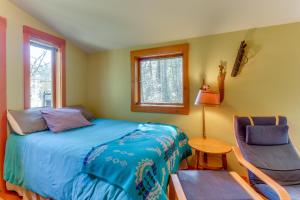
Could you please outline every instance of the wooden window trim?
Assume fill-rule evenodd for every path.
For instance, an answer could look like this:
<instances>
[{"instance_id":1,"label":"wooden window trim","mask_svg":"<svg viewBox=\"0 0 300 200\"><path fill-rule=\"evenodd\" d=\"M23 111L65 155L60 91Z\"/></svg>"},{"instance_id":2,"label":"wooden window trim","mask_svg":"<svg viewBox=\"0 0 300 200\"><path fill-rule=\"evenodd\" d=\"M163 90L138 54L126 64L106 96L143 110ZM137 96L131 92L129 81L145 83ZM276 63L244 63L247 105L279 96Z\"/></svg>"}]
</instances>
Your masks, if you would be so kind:
<instances>
[{"instance_id":1,"label":"wooden window trim","mask_svg":"<svg viewBox=\"0 0 300 200\"><path fill-rule=\"evenodd\" d=\"M65 40L49 34L27 26L23 26L23 54L24 76L24 108L26 109L30 108L30 40L33 39L41 42L47 44L51 45L57 48L60 55L60 59L59 63L61 63L61 76L60 80L56 80L56 69L57 71L56 63L54 63L54 67L53 72L54 72L53 83L53 104L55 108L57 106L56 97L56 92L57 90L56 85L56 81L60 81L61 91L60 98L61 96L61 106L66 106L66 84L65 51ZM56 56L52 54L53 58Z\"/></svg>"},{"instance_id":2,"label":"wooden window trim","mask_svg":"<svg viewBox=\"0 0 300 200\"><path fill-rule=\"evenodd\" d=\"M189 114L189 87L188 68L189 44L178 44L180 45L175 45L155 48L139 50L131 51L131 111L136 112L150 112L158 113L181 114ZM168 57L182 55L183 61L183 104L140 104L140 95L139 72L140 68L139 66L140 60L144 59L155 58Z\"/></svg>"}]
</instances>

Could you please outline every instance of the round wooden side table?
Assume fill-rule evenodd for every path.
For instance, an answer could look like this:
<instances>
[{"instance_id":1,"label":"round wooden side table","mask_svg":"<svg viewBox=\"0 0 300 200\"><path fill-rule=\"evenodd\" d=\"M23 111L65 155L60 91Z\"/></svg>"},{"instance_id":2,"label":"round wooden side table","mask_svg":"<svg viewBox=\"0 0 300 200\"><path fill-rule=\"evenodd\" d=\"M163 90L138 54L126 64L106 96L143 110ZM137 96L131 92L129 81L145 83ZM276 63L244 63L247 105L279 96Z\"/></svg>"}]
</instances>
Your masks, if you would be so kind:
<instances>
[{"instance_id":1,"label":"round wooden side table","mask_svg":"<svg viewBox=\"0 0 300 200\"><path fill-rule=\"evenodd\" d=\"M227 161L226 154L232 151L232 147L223 141L211 138L207 138L197 137L198 138L193 138L189 140L188 144L195 150L196 156L196 164L195 168L198 169L211 169L215 170L220 169L227 169ZM209 154L214 154L221 155L222 159L222 166L218 167L209 166L207 156ZM203 154L203 165L199 166L201 151Z\"/></svg>"}]
</instances>

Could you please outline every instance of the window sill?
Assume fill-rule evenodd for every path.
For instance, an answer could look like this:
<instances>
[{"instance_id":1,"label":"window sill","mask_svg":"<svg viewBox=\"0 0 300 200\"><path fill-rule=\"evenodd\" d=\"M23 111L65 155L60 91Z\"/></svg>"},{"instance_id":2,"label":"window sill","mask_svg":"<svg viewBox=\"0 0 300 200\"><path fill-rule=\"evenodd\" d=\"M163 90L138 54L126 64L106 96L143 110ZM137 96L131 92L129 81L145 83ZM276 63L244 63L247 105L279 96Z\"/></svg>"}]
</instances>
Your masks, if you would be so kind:
<instances>
[{"instance_id":1,"label":"window sill","mask_svg":"<svg viewBox=\"0 0 300 200\"><path fill-rule=\"evenodd\" d=\"M158 113L175 114L179 114L188 115L189 113L189 108L188 106L180 105L161 105L147 104L134 104L132 105L131 106L131 111L134 112L141 112Z\"/></svg>"}]
</instances>

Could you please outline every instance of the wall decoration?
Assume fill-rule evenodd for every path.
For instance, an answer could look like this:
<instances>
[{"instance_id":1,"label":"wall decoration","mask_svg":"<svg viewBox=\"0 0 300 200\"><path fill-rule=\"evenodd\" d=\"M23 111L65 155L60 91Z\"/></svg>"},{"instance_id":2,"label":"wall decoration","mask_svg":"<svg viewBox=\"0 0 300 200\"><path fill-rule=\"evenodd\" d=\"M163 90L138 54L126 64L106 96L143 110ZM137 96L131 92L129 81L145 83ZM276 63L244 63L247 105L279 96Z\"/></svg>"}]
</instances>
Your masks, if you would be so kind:
<instances>
[{"instance_id":1,"label":"wall decoration","mask_svg":"<svg viewBox=\"0 0 300 200\"><path fill-rule=\"evenodd\" d=\"M245 54L245 49L247 46L246 42L244 41L246 40L243 40L240 45L237 56L235 62L235 63L233 67L231 75L232 77L236 77L238 74L240 70L241 65L245 65L248 61L248 59L246 55Z\"/></svg>"}]
</instances>

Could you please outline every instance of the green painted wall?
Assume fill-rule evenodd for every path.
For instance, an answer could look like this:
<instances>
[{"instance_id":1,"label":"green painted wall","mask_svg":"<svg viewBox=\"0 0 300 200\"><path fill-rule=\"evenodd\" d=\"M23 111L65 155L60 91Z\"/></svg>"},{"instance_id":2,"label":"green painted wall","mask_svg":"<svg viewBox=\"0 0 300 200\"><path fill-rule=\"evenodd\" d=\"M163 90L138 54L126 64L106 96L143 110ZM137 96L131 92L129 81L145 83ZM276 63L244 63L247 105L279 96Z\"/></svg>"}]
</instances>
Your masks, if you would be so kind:
<instances>
[{"instance_id":1,"label":"green painted wall","mask_svg":"<svg viewBox=\"0 0 300 200\"><path fill-rule=\"evenodd\" d=\"M233 114L242 115L271 115L278 114L285 115L289 118L290 132L292 137L297 146L300 146L300 71L300 23L289 24L242 31L183 40L175 43L189 42L190 46L190 60L189 72L191 108L189 115L180 115L158 114L130 112L130 50L144 47L139 47L106 51L90 55L88 59L88 103L92 110L100 117L145 121L162 122L176 124L186 131L189 137L201 136L201 108L193 105L194 100L203 76L205 76L209 84L216 87L217 82L218 66L222 60L227 62L227 74L225 82L225 99L221 106L213 108L207 108L207 136L223 139L233 145L235 144L233 135L232 118ZM240 42L246 38L250 47L248 54L249 60L238 77L232 78L230 75ZM231 153L229 160L229 167L237 170L241 170ZM146 47L160 46L166 45L160 44Z\"/></svg>"}]
</instances>

